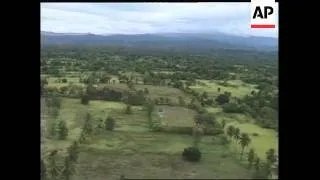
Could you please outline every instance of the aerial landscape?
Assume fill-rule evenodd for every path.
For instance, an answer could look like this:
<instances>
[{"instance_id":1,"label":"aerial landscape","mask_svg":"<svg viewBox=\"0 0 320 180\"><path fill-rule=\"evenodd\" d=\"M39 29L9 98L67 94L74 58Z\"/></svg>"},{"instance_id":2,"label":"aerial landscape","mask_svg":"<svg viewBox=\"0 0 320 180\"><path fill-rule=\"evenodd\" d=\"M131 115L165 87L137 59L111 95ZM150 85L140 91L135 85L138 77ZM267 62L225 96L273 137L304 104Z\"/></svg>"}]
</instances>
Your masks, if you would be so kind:
<instances>
[{"instance_id":1,"label":"aerial landscape","mask_svg":"<svg viewBox=\"0 0 320 180\"><path fill-rule=\"evenodd\" d=\"M250 3L83 3L41 3L41 135L41 180L72 180L139 179L278 179L278 44L277 29L267 29L251 30L249 25Z\"/></svg>"}]
</instances>

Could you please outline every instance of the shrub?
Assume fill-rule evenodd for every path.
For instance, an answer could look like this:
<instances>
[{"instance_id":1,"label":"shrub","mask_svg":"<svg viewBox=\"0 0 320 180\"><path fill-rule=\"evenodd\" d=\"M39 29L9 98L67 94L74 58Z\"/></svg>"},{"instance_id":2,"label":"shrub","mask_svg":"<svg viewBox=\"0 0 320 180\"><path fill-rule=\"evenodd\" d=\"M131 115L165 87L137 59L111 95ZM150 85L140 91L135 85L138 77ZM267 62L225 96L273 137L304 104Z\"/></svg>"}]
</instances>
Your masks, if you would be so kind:
<instances>
[{"instance_id":1,"label":"shrub","mask_svg":"<svg viewBox=\"0 0 320 180\"><path fill-rule=\"evenodd\" d=\"M259 136L259 134L257 133L252 133L252 136Z\"/></svg>"},{"instance_id":2,"label":"shrub","mask_svg":"<svg viewBox=\"0 0 320 180\"><path fill-rule=\"evenodd\" d=\"M204 128L204 135L219 135L224 133L224 130L221 128L214 127L212 128L206 128L208 127Z\"/></svg>"},{"instance_id":3,"label":"shrub","mask_svg":"<svg viewBox=\"0 0 320 180\"><path fill-rule=\"evenodd\" d=\"M187 147L189 148L185 148L182 155L184 159L188 161L195 162L199 161L201 158L201 153L199 149L200 148L192 147Z\"/></svg>"},{"instance_id":4,"label":"shrub","mask_svg":"<svg viewBox=\"0 0 320 180\"><path fill-rule=\"evenodd\" d=\"M67 83L67 80L68 79L64 78L60 81L63 83Z\"/></svg>"},{"instance_id":5,"label":"shrub","mask_svg":"<svg viewBox=\"0 0 320 180\"><path fill-rule=\"evenodd\" d=\"M128 114L132 114L132 109L131 105L128 104L126 107L125 113Z\"/></svg>"},{"instance_id":6,"label":"shrub","mask_svg":"<svg viewBox=\"0 0 320 180\"><path fill-rule=\"evenodd\" d=\"M160 123L153 123L151 127L151 131L156 132L162 132L163 130L163 128Z\"/></svg>"},{"instance_id":7,"label":"shrub","mask_svg":"<svg viewBox=\"0 0 320 180\"><path fill-rule=\"evenodd\" d=\"M61 140L65 140L67 138L68 134L68 129L65 121L60 121L58 124L58 138Z\"/></svg>"},{"instance_id":8,"label":"shrub","mask_svg":"<svg viewBox=\"0 0 320 180\"><path fill-rule=\"evenodd\" d=\"M235 103L228 103L224 105L223 106L223 112L228 113L242 113L244 112L242 107Z\"/></svg>"},{"instance_id":9,"label":"shrub","mask_svg":"<svg viewBox=\"0 0 320 180\"><path fill-rule=\"evenodd\" d=\"M112 131L114 129L115 125L115 120L111 117L109 116L106 120L105 124L106 130Z\"/></svg>"},{"instance_id":10,"label":"shrub","mask_svg":"<svg viewBox=\"0 0 320 180\"><path fill-rule=\"evenodd\" d=\"M223 158L225 158L229 156L227 153L224 153L220 156Z\"/></svg>"},{"instance_id":11,"label":"shrub","mask_svg":"<svg viewBox=\"0 0 320 180\"><path fill-rule=\"evenodd\" d=\"M220 138L220 144L222 145L226 145L230 143L230 141L226 135L221 135Z\"/></svg>"},{"instance_id":12,"label":"shrub","mask_svg":"<svg viewBox=\"0 0 320 180\"><path fill-rule=\"evenodd\" d=\"M90 104L89 103L89 98L90 100L89 95L86 94L82 96L81 99L81 104L86 105Z\"/></svg>"},{"instance_id":13,"label":"shrub","mask_svg":"<svg viewBox=\"0 0 320 180\"><path fill-rule=\"evenodd\" d=\"M163 130L165 132L180 134L185 134L192 135L193 129L193 127L184 127L174 126L170 126L168 127L164 127Z\"/></svg>"},{"instance_id":14,"label":"shrub","mask_svg":"<svg viewBox=\"0 0 320 180\"><path fill-rule=\"evenodd\" d=\"M225 94L220 94L222 95L219 95L216 99L217 102L221 105L222 105L229 102L229 96Z\"/></svg>"}]
</instances>

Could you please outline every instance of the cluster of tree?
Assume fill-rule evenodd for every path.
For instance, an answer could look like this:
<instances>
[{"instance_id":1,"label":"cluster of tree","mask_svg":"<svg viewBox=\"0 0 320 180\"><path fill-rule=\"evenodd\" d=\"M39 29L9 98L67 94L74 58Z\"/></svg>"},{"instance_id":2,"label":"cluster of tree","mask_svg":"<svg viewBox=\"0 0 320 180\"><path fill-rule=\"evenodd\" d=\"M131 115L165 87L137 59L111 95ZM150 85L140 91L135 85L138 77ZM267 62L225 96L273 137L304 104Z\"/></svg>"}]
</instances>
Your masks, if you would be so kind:
<instances>
[{"instance_id":1,"label":"cluster of tree","mask_svg":"<svg viewBox=\"0 0 320 180\"><path fill-rule=\"evenodd\" d=\"M51 139L56 139L63 140L67 139L68 133L69 132L68 129L67 125L65 121L62 120L58 122L54 121L54 122L50 124L49 135Z\"/></svg>"},{"instance_id":2,"label":"cluster of tree","mask_svg":"<svg viewBox=\"0 0 320 180\"><path fill-rule=\"evenodd\" d=\"M123 99L123 92L117 91L113 89L107 88L109 87L104 87L100 89L95 87L91 85L88 85L86 91L86 95L88 95L91 100L99 100L116 101L122 101Z\"/></svg>"},{"instance_id":3,"label":"cluster of tree","mask_svg":"<svg viewBox=\"0 0 320 180\"><path fill-rule=\"evenodd\" d=\"M55 119L58 117L60 111L61 105L61 98L60 98L56 96L52 95L53 96L46 96L46 104L49 115Z\"/></svg>"},{"instance_id":4,"label":"cluster of tree","mask_svg":"<svg viewBox=\"0 0 320 180\"><path fill-rule=\"evenodd\" d=\"M260 158L258 157L253 148L250 148L250 149L247 154L248 168L251 169L253 165L255 167L255 171L254 176L256 178L266 178L266 179L271 175L278 158L274 149L269 149L266 153L266 162L262 162ZM236 144L241 146L241 154L240 159L242 160L244 156L244 154L246 147L248 147L251 142L251 140L250 136L246 133L241 133L240 129L231 125L227 127L226 135L228 136L230 141L234 140Z\"/></svg>"},{"instance_id":5,"label":"cluster of tree","mask_svg":"<svg viewBox=\"0 0 320 180\"><path fill-rule=\"evenodd\" d=\"M160 98L155 98L154 101L155 104L160 105L171 105L172 103L171 99L168 97L163 98L165 97L158 97Z\"/></svg>"},{"instance_id":6,"label":"cluster of tree","mask_svg":"<svg viewBox=\"0 0 320 180\"><path fill-rule=\"evenodd\" d=\"M81 145L91 138L94 134L95 133L100 133L103 129L107 131L113 131L115 127L115 120L113 117L109 116L103 121L101 118L100 121L95 121L99 123L95 126L93 125L95 124L90 113L86 113L83 126L78 140Z\"/></svg>"},{"instance_id":7,"label":"cluster of tree","mask_svg":"<svg viewBox=\"0 0 320 180\"><path fill-rule=\"evenodd\" d=\"M276 93L268 91L262 89L257 93L253 93L250 95L246 96L240 101L242 104L242 108L244 112L249 114L254 118L256 119L257 124L265 128L269 128L276 129L277 131L278 125L278 98Z\"/></svg>"},{"instance_id":8,"label":"cluster of tree","mask_svg":"<svg viewBox=\"0 0 320 180\"><path fill-rule=\"evenodd\" d=\"M227 50L221 50L215 53L214 61L212 55L191 55L167 52L165 53L154 53L140 49L128 52L128 48L121 49L113 47L96 47L92 48L86 47L75 47L65 46L63 47L51 46L42 49L41 60L41 69L43 73L57 75L62 73L62 67L72 67L71 69L75 70L79 69L91 71L95 71L104 70L111 74L117 74L119 70L135 71L143 74L148 71L149 76L144 77L145 84L161 84L160 81L165 79L180 80L209 79L223 80L234 78L229 72L240 74L245 74L249 77L250 74L260 74L265 77L271 77L277 73L277 66L276 61L252 60L248 60L253 57L255 58L258 56L252 55L256 52L247 53ZM176 72L173 74L160 73L160 75L155 75L148 70L153 69ZM277 58L272 55L259 53L259 59ZM244 67L237 66L235 65L244 64ZM102 82L109 81L106 77ZM148 57L145 53L149 53Z\"/></svg>"},{"instance_id":9,"label":"cluster of tree","mask_svg":"<svg viewBox=\"0 0 320 180\"><path fill-rule=\"evenodd\" d=\"M58 151L56 150L51 151L49 155L46 159L47 160L41 159L41 180L58 180L62 179L69 180L71 179L72 175L74 175L76 167L76 164L78 160L79 154L79 146L77 141L74 141L70 147L68 149L68 154L63 159L63 163L59 163L59 158ZM46 161L47 163L44 162Z\"/></svg>"}]
</instances>

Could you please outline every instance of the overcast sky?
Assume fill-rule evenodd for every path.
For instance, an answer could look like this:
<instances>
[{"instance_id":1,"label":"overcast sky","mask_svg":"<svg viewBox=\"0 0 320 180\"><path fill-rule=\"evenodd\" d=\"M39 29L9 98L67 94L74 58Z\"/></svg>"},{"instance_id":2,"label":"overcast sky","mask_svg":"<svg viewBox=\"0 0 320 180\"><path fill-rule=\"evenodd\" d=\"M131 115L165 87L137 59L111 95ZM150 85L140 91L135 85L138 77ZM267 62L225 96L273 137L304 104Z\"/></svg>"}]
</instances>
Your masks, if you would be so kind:
<instances>
[{"instance_id":1,"label":"overcast sky","mask_svg":"<svg viewBox=\"0 0 320 180\"><path fill-rule=\"evenodd\" d=\"M41 3L41 30L45 31L69 33L83 33L106 34L130 34L153 33L167 33L172 32L195 33L208 33L216 31L227 33L243 35L265 36L272 37L278 37L278 26L276 23L276 29L250 29L250 3L206 3L201 3ZM276 15L278 18L277 10Z\"/></svg>"}]
</instances>

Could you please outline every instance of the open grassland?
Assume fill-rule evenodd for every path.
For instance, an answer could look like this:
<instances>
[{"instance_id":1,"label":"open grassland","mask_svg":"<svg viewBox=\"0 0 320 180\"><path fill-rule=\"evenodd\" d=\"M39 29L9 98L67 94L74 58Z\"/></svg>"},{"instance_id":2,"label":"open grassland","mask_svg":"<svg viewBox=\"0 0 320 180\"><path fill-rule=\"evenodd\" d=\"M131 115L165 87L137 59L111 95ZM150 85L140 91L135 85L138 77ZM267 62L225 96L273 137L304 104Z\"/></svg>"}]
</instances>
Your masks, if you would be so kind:
<instances>
[{"instance_id":1,"label":"open grassland","mask_svg":"<svg viewBox=\"0 0 320 180\"><path fill-rule=\"evenodd\" d=\"M96 180L109 179L118 179L121 174L125 174L127 178L217 178L247 179L251 177L251 172L243 166L233 157L232 153L227 146L220 145L219 138L213 140L211 136L204 136L201 141L200 146L202 154L202 160L197 163L192 163L182 160L181 154L184 148L190 146L193 141L193 137L189 135L182 135L150 132L147 126L146 111L140 106L133 106L131 115L124 114L125 104L116 102L100 101L91 101L87 106L81 105L79 99L74 99L62 98L62 106L57 120L61 119L66 120L69 130L69 135L67 140L53 140L45 139L44 143L46 151L56 149L64 153L70 145L72 141L77 139L80 134L82 125L84 120L82 116L87 112L91 113L94 122L104 119L109 115L115 118L116 122L116 127L113 132L103 131L90 138L85 144L81 145L79 160L77 164L77 170L74 178L79 180L90 179ZM181 107L157 106L156 110L160 107L164 110L165 114L164 118L169 124L181 126L192 122L192 118L195 113L191 110Z\"/></svg>"},{"instance_id":2,"label":"open grassland","mask_svg":"<svg viewBox=\"0 0 320 180\"><path fill-rule=\"evenodd\" d=\"M219 143L214 141L209 137L204 137L201 142L200 146L203 158L199 163L192 163L183 161L181 157L182 149L192 144L192 136L186 135L173 135L161 133L143 132L145 133L106 132L95 137L90 143L82 146L79 162L77 166L78 172L75 179L84 179L88 177L98 180L108 177L108 179L118 179L121 174L125 174L126 178L230 178L237 179L250 178L251 174L247 169L240 165L230 154L227 147L219 145Z\"/></svg>"},{"instance_id":3,"label":"open grassland","mask_svg":"<svg viewBox=\"0 0 320 180\"><path fill-rule=\"evenodd\" d=\"M164 111L158 113L162 116L161 120L163 124L163 125L172 126L186 126L190 127L193 126L194 121L194 117L196 114L196 112L190 109L182 107L161 106L160 106L158 106L158 109L162 109Z\"/></svg>"},{"instance_id":4,"label":"open grassland","mask_svg":"<svg viewBox=\"0 0 320 180\"><path fill-rule=\"evenodd\" d=\"M208 111L214 113L216 118L220 122L225 119L226 123L226 128L230 125L232 125L239 128L241 132L244 132L249 134L252 140L251 145L250 143L249 148L254 148L259 157L263 158L264 159L266 155L266 151L273 147L277 153L278 149L278 140L277 133L275 130L262 128L259 126L254 124L252 118L243 114L231 114L223 113L221 108L207 108ZM258 136L253 136L253 132L258 134Z\"/></svg>"},{"instance_id":5,"label":"open grassland","mask_svg":"<svg viewBox=\"0 0 320 180\"><path fill-rule=\"evenodd\" d=\"M232 96L238 97L241 98L249 94L252 90L256 90L255 87L255 85L245 83L240 80L231 80L227 81L227 84L229 85L226 86L219 84L219 81L210 80L212 81L206 80L199 80L200 84L194 85L196 86L191 86L190 88L195 90L195 91L203 93L203 92L207 92L209 95L210 96L217 96L222 93L226 91L229 92L231 92ZM219 93L218 88L220 88L220 92Z\"/></svg>"},{"instance_id":6,"label":"open grassland","mask_svg":"<svg viewBox=\"0 0 320 180\"><path fill-rule=\"evenodd\" d=\"M185 102L189 102L191 99L189 96L180 90L175 88L163 86L147 85L136 85L135 87L140 90L144 90L146 87L149 91L148 97L154 99L162 97L165 98L170 98L172 103L177 104L179 103L179 101L178 97L180 96L184 98Z\"/></svg>"}]
</instances>

